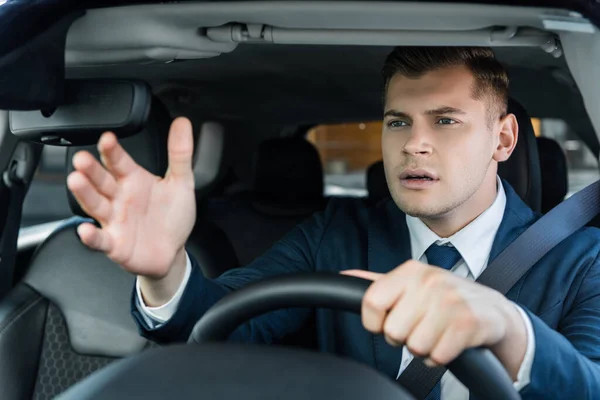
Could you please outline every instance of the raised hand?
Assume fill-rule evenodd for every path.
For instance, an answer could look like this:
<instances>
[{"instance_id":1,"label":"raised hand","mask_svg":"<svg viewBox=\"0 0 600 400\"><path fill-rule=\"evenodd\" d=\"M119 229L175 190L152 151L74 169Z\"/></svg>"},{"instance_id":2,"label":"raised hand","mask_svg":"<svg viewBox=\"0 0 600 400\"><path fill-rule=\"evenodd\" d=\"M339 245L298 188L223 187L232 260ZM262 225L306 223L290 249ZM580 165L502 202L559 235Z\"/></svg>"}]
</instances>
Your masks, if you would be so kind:
<instances>
[{"instance_id":1,"label":"raised hand","mask_svg":"<svg viewBox=\"0 0 600 400\"><path fill-rule=\"evenodd\" d=\"M107 132L102 135L98 144L102 165L87 151L78 152L73 158L74 171L68 177L67 184L84 211L100 223L101 229L89 223L79 225L78 232L82 241L89 247L103 252L126 270L134 274L158 281L166 277L179 257L181 263L184 245L194 225L196 213L192 165L193 145L192 125L186 118L177 118L171 125L168 141L169 168L164 178L156 176L139 166L121 146L114 134Z\"/></svg>"}]
</instances>

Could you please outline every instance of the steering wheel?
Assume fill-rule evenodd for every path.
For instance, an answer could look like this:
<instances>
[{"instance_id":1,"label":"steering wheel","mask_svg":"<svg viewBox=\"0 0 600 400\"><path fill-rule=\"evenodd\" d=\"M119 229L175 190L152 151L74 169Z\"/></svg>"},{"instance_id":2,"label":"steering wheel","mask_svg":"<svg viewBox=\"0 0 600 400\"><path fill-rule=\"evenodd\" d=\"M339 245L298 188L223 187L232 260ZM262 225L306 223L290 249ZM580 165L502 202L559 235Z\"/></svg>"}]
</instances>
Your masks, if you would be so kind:
<instances>
[{"instance_id":1,"label":"steering wheel","mask_svg":"<svg viewBox=\"0 0 600 400\"><path fill-rule=\"evenodd\" d=\"M135 397L147 400L157 400L170 397L185 400L201 398L215 400L326 400L341 398L349 400L383 399L414 400L413 396L398 384L369 366L355 361L328 354L275 346L222 343L237 326L255 316L281 308L298 307L322 307L360 313L362 298L371 281L337 274L300 274L277 277L251 284L228 295L212 307L194 327L189 341L198 345L182 344L147 350L115 362L89 376L58 397L62 400L123 400ZM469 349L448 366L450 371L468 387L478 398L510 400L520 398L505 370L490 351L482 349Z\"/></svg>"},{"instance_id":2,"label":"steering wheel","mask_svg":"<svg viewBox=\"0 0 600 400\"><path fill-rule=\"evenodd\" d=\"M320 273L292 274L267 279L247 286L228 295L206 312L194 327L189 342L200 344L215 341L225 341L235 328L252 318L268 312L283 308L302 307L317 307L354 312L360 315L362 299L371 282L363 279L338 274ZM514 386L506 370L489 349L473 348L465 351L448 365L448 369L478 398L505 400L521 398Z\"/></svg>"}]
</instances>

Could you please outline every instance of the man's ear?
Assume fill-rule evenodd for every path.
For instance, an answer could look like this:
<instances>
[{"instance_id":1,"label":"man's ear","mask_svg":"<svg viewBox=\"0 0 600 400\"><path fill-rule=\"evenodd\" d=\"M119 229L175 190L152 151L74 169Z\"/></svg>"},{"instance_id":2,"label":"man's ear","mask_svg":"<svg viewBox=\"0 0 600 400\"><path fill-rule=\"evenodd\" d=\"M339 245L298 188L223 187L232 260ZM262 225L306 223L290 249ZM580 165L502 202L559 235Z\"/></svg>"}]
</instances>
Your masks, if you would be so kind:
<instances>
[{"instance_id":1,"label":"man's ear","mask_svg":"<svg viewBox=\"0 0 600 400\"><path fill-rule=\"evenodd\" d=\"M499 139L498 144L493 156L493 159L498 162L504 162L510 157L517 143L519 129L517 119L515 115L510 113L499 120Z\"/></svg>"}]
</instances>

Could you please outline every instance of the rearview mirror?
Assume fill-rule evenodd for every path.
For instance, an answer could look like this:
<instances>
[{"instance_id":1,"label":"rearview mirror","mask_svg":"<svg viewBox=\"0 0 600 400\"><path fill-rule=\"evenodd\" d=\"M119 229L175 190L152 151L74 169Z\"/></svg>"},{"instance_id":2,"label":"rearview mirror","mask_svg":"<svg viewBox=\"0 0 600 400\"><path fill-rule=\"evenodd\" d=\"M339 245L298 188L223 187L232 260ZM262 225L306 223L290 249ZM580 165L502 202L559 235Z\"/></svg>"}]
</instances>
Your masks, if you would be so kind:
<instances>
[{"instance_id":1,"label":"rearview mirror","mask_svg":"<svg viewBox=\"0 0 600 400\"><path fill-rule=\"evenodd\" d=\"M132 135L140 131L144 126L148 118L152 100L152 94L149 85L142 81L118 80L72 80L66 82L65 93L65 104L61 105L54 109L27 111L9 111L9 124L11 132L22 139L53 145L86 145L95 144L103 132L112 131L120 138Z\"/></svg>"}]
</instances>

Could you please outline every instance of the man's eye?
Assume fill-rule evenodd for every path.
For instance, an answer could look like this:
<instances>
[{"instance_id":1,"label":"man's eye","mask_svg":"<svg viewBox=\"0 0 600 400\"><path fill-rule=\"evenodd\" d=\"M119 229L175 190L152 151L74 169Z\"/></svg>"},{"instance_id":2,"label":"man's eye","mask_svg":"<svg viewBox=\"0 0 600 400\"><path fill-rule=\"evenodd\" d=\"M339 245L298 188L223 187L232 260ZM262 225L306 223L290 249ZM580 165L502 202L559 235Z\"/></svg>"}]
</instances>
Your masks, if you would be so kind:
<instances>
[{"instance_id":1,"label":"man's eye","mask_svg":"<svg viewBox=\"0 0 600 400\"><path fill-rule=\"evenodd\" d=\"M442 118L438 119L438 124L445 125L455 124L458 123L454 120L450 118Z\"/></svg>"},{"instance_id":2,"label":"man's eye","mask_svg":"<svg viewBox=\"0 0 600 400\"><path fill-rule=\"evenodd\" d=\"M404 127L409 125L406 122L398 120L393 120L389 122L388 123L388 127L393 128L399 128Z\"/></svg>"}]
</instances>

